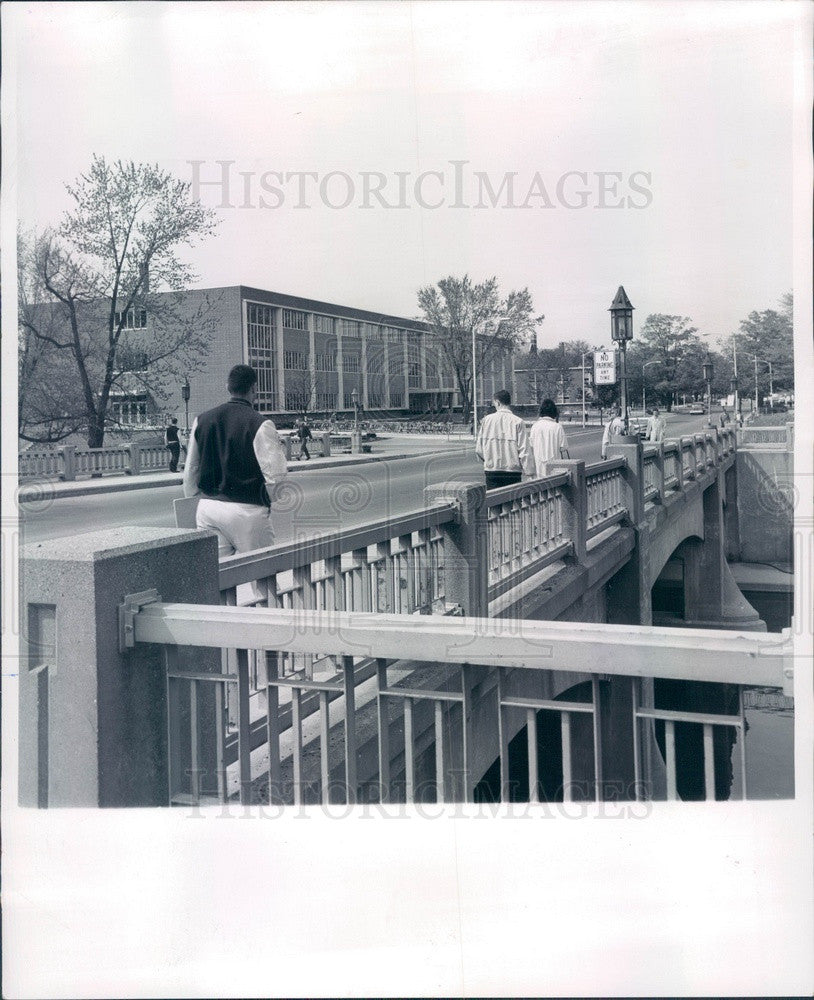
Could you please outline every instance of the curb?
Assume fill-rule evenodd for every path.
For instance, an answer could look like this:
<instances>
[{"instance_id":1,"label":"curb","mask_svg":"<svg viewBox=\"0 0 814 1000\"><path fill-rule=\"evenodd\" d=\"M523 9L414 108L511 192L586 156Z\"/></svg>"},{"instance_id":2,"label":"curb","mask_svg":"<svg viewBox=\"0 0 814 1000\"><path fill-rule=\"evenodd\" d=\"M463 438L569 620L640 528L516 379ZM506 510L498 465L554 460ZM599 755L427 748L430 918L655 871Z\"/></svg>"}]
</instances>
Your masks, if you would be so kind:
<instances>
[{"instance_id":1,"label":"curb","mask_svg":"<svg viewBox=\"0 0 814 1000\"><path fill-rule=\"evenodd\" d=\"M106 483L102 480L92 481L75 486L69 486L56 482L44 480L34 483L27 483L18 489L18 502L51 500L84 496L183 485L183 475L171 474L159 481L142 479L135 477L129 480ZM388 455L367 455L357 458L350 456L340 459L326 461L316 465L294 461L287 464L289 473L326 470L344 467L353 467L364 464L420 457L414 454L392 454ZM451 449L443 452L430 452L434 454L448 454L460 449Z\"/></svg>"}]
</instances>

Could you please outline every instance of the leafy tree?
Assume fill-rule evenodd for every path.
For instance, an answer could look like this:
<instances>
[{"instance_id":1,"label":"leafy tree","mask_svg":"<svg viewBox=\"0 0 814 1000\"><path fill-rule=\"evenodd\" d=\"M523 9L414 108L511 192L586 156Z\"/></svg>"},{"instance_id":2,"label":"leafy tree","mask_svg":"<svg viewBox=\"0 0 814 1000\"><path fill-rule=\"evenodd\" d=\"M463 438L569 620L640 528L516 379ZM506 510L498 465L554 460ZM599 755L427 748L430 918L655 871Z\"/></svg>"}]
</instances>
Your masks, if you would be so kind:
<instances>
[{"instance_id":1,"label":"leafy tree","mask_svg":"<svg viewBox=\"0 0 814 1000\"><path fill-rule=\"evenodd\" d=\"M161 399L169 384L200 368L208 346L210 301L203 299L197 308L182 307L182 292L195 278L177 251L213 233L216 215L191 197L190 185L151 165L107 161L95 156L88 172L66 188L74 204L57 228L22 238L20 249L20 329L21 429L28 440L59 440L83 425L90 447L101 447L110 417L111 393L144 390ZM52 404L49 411L48 394L52 385Z\"/></svg>"},{"instance_id":2,"label":"leafy tree","mask_svg":"<svg viewBox=\"0 0 814 1000\"><path fill-rule=\"evenodd\" d=\"M528 289L510 292L505 298L501 297L496 277L475 285L466 274L462 279L450 276L439 281L436 286L429 285L419 289L418 300L425 322L431 327L436 337L442 359L452 373L462 401L464 422L470 419L472 408L472 365L473 335L475 339L476 368L479 373L504 351L517 349L542 320L541 316L535 317L532 299Z\"/></svg>"},{"instance_id":3,"label":"leafy tree","mask_svg":"<svg viewBox=\"0 0 814 1000\"><path fill-rule=\"evenodd\" d=\"M742 396L754 396L755 386L755 355L758 359L757 370L759 395L767 394L769 386L769 370L767 362L771 362L773 387L775 391L794 391L793 308L792 293L787 293L781 298L779 310L752 311L740 324L738 332L729 337L725 343L725 353L732 359L733 348L737 350L739 390Z\"/></svg>"},{"instance_id":4,"label":"leafy tree","mask_svg":"<svg viewBox=\"0 0 814 1000\"><path fill-rule=\"evenodd\" d=\"M636 347L629 352L628 367L631 378L628 385L631 392L641 389L641 381L636 384L636 376L640 376L645 362L656 362L645 374L648 398L652 394L652 400L671 410L679 395L685 394L691 397L702 394L704 390L702 366L706 349L689 318L662 314L650 314L641 328Z\"/></svg>"}]
</instances>

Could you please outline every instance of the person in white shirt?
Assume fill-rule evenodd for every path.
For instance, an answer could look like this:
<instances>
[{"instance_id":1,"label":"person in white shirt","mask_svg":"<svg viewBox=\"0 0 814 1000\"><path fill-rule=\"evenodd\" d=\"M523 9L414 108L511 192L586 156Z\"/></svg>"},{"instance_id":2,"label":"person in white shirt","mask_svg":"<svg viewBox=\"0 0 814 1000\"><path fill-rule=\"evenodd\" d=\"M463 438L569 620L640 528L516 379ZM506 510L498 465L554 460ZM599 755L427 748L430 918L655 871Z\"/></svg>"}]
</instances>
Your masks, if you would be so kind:
<instances>
[{"instance_id":1,"label":"person in white shirt","mask_svg":"<svg viewBox=\"0 0 814 1000\"><path fill-rule=\"evenodd\" d=\"M619 407L614 407L612 417L606 425L604 431L601 446L601 456L604 461L607 457L607 453L609 445L616 442L620 436L624 435L624 422L621 417L621 413Z\"/></svg>"},{"instance_id":2,"label":"person in white shirt","mask_svg":"<svg viewBox=\"0 0 814 1000\"><path fill-rule=\"evenodd\" d=\"M547 399L542 402L539 412L539 418L532 427L529 436L535 464L537 477L545 476L545 466L547 462L565 457L567 453L567 444L564 430L558 422L558 409L553 400Z\"/></svg>"},{"instance_id":3,"label":"person in white shirt","mask_svg":"<svg viewBox=\"0 0 814 1000\"><path fill-rule=\"evenodd\" d=\"M527 429L522 418L514 414L509 407L511 399L506 389L495 392L493 403L496 412L486 415L480 424L476 444L476 454L483 461L487 490L518 483L522 480L524 471L530 478L534 472L533 462Z\"/></svg>"},{"instance_id":4,"label":"person in white shirt","mask_svg":"<svg viewBox=\"0 0 814 1000\"><path fill-rule=\"evenodd\" d=\"M649 425L648 441L658 443L664 440L666 425L665 417L661 415L658 408L653 408L652 415Z\"/></svg>"}]
</instances>

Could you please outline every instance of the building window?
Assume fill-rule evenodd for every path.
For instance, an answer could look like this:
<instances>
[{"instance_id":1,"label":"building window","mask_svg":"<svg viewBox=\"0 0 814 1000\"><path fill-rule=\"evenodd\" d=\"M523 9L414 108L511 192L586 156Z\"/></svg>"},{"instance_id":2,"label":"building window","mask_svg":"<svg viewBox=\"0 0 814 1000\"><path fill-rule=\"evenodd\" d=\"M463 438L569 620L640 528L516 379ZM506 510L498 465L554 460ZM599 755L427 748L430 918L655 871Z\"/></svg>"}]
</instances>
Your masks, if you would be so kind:
<instances>
[{"instance_id":1,"label":"building window","mask_svg":"<svg viewBox=\"0 0 814 1000\"><path fill-rule=\"evenodd\" d=\"M126 313L122 311L116 311L114 317L117 328L120 324L123 329L145 329L147 326L147 313L145 309L137 309L131 308Z\"/></svg>"},{"instance_id":2,"label":"building window","mask_svg":"<svg viewBox=\"0 0 814 1000\"><path fill-rule=\"evenodd\" d=\"M307 324L306 313L294 310L287 309L283 309L283 326L290 329L299 330L307 330Z\"/></svg>"},{"instance_id":3,"label":"building window","mask_svg":"<svg viewBox=\"0 0 814 1000\"><path fill-rule=\"evenodd\" d=\"M322 372L332 372L336 371L336 353L329 353L327 354L317 354L315 358L315 370Z\"/></svg>"},{"instance_id":4,"label":"building window","mask_svg":"<svg viewBox=\"0 0 814 1000\"><path fill-rule=\"evenodd\" d=\"M381 341L383 337L384 328L376 324L368 323L363 325L368 340L376 340Z\"/></svg>"},{"instance_id":5,"label":"building window","mask_svg":"<svg viewBox=\"0 0 814 1000\"><path fill-rule=\"evenodd\" d=\"M392 343L403 343L403 330L393 327L387 326L383 328L385 337L388 340Z\"/></svg>"},{"instance_id":6,"label":"building window","mask_svg":"<svg viewBox=\"0 0 814 1000\"><path fill-rule=\"evenodd\" d=\"M420 352L417 345L410 343L408 346L408 388L420 388L422 380L420 358Z\"/></svg>"},{"instance_id":7,"label":"building window","mask_svg":"<svg viewBox=\"0 0 814 1000\"><path fill-rule=\"evenodd\" d=\"M146 425L147 421L147 395L135 395L110 402L113 420L121 425L132 426Z\"/></svg>"},{"instance_id":8,"label":"building window","mask_svg":"<svg viewBox=\"0 0 814 1000\"><path fill-rule=\"evenodd\" d=\"M337 396L336 392L321 392L317 394L317 408L323 410L333 410L336 408Z\"/></svg>"},{"instance_id":9,"label":"building window","mask_svg":"<svg viewBox=\"0 0 814 1000\"><path fill-rule=\"evenodd\" d=\"M274 312L270 306L247 302L247 332L248 352L247 363L257 371L256 395L258 408L262 413L276 409L274 346Z\"/></svg>"},{"instance_id":10,"label":"building window","mask_svg":"<svg viewBox=\"0 0 814 1000\"><path fill-rule=\"evenodd\" d=\"M390 402L391 408L403 408L403 396L401 391L395 391L391 389L390 394Z\"/></svg>"},{"instance_id":11,"label":"building window","mask_svg":"<svg viewBox=\"0 0 814 1000\"><path fill-rule=\"evenodd\" d=\"M307 356L304 352L298 351L286 350L284 353L284 367L288 370L308 370L308 361Z\"/></svg>"},{"instance_id":12,"label":"building window","mask_svg":"<svg viewBox=\"0 0 814 1000\"><path fill-rule=\"evenodd\" d=\"M384 369L384 356L381 349L368 350L367 363L367 369L369 374L381 374Z\"/></svg>"},{"instance_id":13,"label":"building window","mask_svg":"<svg viewBox=\"0 0 814 1000\"><path fill-rule=\"evenodd\" d=\"M285 395L285 410L307 410L310 402L310 394L306 392L291 391L287 391Z\"/></svg>"},{"instance_id":14,"label":"building window","mask_svg":"<svg viewBox=\"0 0 814 1000\"><path fill-rule=\"evenodd\" d=\"M341 320L341 332L343 336L358 338L360 337L360 324L358 321L346 320Z\"/></svg>"},{"instance_id":15,"label":"building window","mask_svg":"<svg viewBox=\"0 0 814 1000\"><path fill-rule=\"evenodd\" d=\"M403 375L404 367L404 361L403 356L400 352L396 355L389 355L388 371L390 375Z\"/></svg>"},{"instance_id":16,"label":"building window","mask_svg":"<svg viewBox=\"0 0 814 1000\"><path fill-rule=\"evenodd\" d=\"M333 322L333 318L319 314L315 314L314 319L314 326L315 332L330 335L334 333Z\"/></svg>"},{"instance_id":17,"label":"building window","mask_svg":"<svg viewBox=\"0 0 814 1000\"><path fill-rule=\"evenodd\" d=\"M343 354L343 373L358 373L360 370L360 356L353 354Z\"/></svg>"}]
</instances>

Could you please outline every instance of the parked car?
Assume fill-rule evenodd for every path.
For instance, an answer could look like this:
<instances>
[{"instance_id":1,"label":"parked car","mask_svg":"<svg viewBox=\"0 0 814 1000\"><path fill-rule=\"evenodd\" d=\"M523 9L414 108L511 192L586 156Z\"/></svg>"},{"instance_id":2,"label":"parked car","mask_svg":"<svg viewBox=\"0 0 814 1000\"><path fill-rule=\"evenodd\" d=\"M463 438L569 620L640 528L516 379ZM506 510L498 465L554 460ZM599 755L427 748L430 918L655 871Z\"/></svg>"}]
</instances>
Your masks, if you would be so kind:
<instances>
[{"instance_id":1,"label":"parked car","mask_svg":"<svg viewBox=\"0 0 814 1000\"><path fill-rule=\"evenodd\" d=\"M702 404L694 404L689 407L688 412L689 415L704 415L706 411Z\"/></svg>"},{"instance_id":2,"label":"parked car","mask_svg":"<svg viewBox=\"0 0 814 1000\"><path fill-rule=\"evenodd\" d=\"M647 417L633 417L628 420L629 434L636 435L643 439L647 438L649 430L650 419Z\"/></svg>"}]
</instances>

